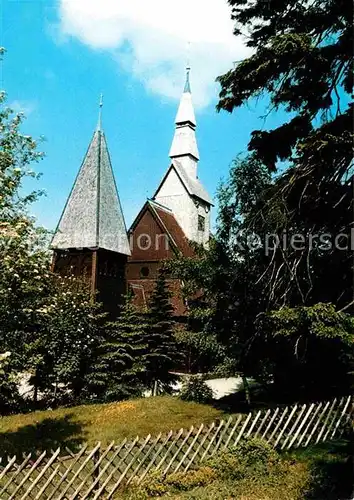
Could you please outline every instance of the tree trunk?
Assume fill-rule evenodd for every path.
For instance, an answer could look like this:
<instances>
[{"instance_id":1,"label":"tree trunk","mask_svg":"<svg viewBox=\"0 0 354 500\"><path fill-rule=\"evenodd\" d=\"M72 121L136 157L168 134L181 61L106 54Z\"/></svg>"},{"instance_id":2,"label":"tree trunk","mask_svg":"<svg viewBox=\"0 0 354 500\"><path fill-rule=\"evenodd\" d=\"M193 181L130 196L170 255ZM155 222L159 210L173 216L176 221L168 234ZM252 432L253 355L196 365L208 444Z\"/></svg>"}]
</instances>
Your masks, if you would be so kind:
<instances>
[{"instance_id":1,"label":"tree trunk","mask_svg":"<svg viewBox=\"0 0 354 500\"><path fill-rule=\"evenodd\" d=\"M251 405L250 389L248 381L246 376L242 375L242 379L245 392L245 396L248 407L249 406Z\"/></svg>"},{"instance_id":2,"label":"tree trunk","mask_svg":"<svg viewBox=\"0 0 354 500\"><path fill-rule=\"evenodd\" d=\"M37 405L38 399L38 385L37 374L37 370L36 370L34 378L34 384L33 401L35 405Z\"/></svg>"}]
</instances>

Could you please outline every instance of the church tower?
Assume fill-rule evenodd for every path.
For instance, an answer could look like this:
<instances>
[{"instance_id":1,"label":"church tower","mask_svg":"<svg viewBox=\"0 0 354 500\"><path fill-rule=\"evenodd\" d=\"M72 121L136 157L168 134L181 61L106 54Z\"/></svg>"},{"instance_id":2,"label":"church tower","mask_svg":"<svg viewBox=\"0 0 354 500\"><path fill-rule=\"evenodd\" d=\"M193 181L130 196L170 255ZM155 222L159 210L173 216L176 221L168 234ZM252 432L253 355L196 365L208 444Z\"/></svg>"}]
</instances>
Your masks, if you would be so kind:
<instances>
[{"instance_id":1,"label":"church tower","mask_svg":"<svg viewBox=\"0 0 354 500\"><path fill-rule=\"evenodd\" d=\"M210 197L198 178L198 170L199 154L196 136L196 128L197 124L192 99L190 80L190 67L186 69L186 82L179 106L175 121L175 130L170 153L171 164L154 195L153 200L170 209L188 239L203 245L207 247L210 237L210 212L212 204Z\"/></svg>"},{"instance_id":2,"label":"church tower","mask_svg":"<svg viewBox=\"0 0 354 500\"><path fill-rule=\"evenodd\" d=\"M65 206L51 244L54 251L53 260L53 271L63 275L74 275L84 277L89 283L93 294L98 294L97 300L103 303L106 310L115 316L122 295L126 291L125 276L125 267L130 250L124 218L116 185L105 136L101 126L102 97L101 99L98 124Z\"/></svg>"}]
</instances>

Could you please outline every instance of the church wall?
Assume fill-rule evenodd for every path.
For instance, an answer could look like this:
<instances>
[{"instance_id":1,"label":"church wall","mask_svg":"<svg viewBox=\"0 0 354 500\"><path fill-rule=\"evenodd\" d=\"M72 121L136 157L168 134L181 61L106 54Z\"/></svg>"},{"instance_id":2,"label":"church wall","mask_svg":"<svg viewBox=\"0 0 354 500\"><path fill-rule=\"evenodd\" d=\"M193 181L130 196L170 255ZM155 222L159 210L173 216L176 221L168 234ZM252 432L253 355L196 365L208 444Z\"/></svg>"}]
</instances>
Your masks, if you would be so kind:
<instances>
[{"instance_id":1,"label":"church wall","mask_svg":"<svg viewBox=\"0 0 354 500\"><path fill-rule=\"evenodd\" d=\"M195 241L199 243L204 245L208 245L210 237L210 231L211 227L210 222L210 206L209 206L201 201L198 201L197 214L197 220L199 215L203 217L205 222L204 231L200 231L198 228L198 219L197 221L196 228Z\"/></svg>"},{"instance_id":2,"label":"church wall","mask_svg":"<svg viewBox=\"0 0 354 500\"><path fill-rule=\"evenodd\" d=\"M188 239L195 240L196 232L196 228L197 210L193 201L180 180L174 169L171 169L168 175L155 198L157 202L171 209L178 222Z\"/></svg>"},{"instance_id":3,"label":"church wall","mask_svg":"<svg viewBox=\"0 0 354 500\"><path fill-rule=\"evenodd\" d=\"M169 243L167 236L164 234L149 210L147 210L143 215L131 234L130 235L131 256L129 258L129 262L136 261L142 261L140 262L159 260L172 258L175 255Z\"/></svg>"}]
</instances>

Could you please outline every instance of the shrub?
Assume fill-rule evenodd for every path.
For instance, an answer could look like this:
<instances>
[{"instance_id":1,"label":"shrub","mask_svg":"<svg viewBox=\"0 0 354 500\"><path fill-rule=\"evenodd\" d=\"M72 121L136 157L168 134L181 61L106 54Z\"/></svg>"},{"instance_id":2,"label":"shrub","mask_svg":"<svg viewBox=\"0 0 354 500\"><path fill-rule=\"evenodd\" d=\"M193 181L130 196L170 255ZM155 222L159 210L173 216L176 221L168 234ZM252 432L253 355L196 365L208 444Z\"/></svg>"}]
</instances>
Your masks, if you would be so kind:
<instances>
[{"instance_id":1,"label":"shrub","mask_svg":"<svg viewBox=\"0 0 354 500\"><path fill-rule=\"evenodd\" d=\"M260 439L254 438L241 440L236 447L227 451L223 452L209 460L208 464L218 472L219 477L236 480L253 477L262 477L270 475L275 472L276 474L280 474L280 456L268 443Z\"/></svg>"},{"instance_id":2,"label":"shrub","mask_svg":"<svg viewBox=\"0 0 354 500\"><path fill-rule=\"evenodd\" d=\"M206 384L203 378L199 374L194 376L190 376L183 384L180 394L180 399L187 401L191 401L199 403L206 403L210 402L213 398L213 392L211 388Z\"/></svg>"},{"instance_id":3,"label":"shrub","mask_svg":"<svg viewBox=\"0 0 354 500\"><path fill-rule=\"evenodd\" d=\"M145 498L157 497L174 492L190 491L195 488L206 486L210 484L217 479L217 474L210 466L205 466L197 469L186 472L180 472L174 473L164 476L159 472L153 472L147 475L143 482L138 488L134 488L134 481L132 482L133 487L127 491L129 500L145 500Z\"/></svg>"},{"instance_id":4,"label":"shrub","mask_svg":"<svg viewBox=\"0 0 354 500\"><path fill-rule=\"evenodd\" d=\"M205 486L211 483L217 478L217 474L210 466L205 466L198 469L189 471L187 473L183 472L174 473L166 477L164 484L165 484L179 491L188 491L194 488L198 487Z\"/></svg>"}]
</instances>

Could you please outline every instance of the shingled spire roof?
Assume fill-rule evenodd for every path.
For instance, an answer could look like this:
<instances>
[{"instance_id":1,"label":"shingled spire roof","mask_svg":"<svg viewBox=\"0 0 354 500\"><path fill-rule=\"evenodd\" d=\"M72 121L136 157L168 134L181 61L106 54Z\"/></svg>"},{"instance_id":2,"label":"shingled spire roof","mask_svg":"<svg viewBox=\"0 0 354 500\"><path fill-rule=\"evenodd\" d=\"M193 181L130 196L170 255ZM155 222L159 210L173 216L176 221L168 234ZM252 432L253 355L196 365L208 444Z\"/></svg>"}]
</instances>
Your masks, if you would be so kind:
<instances>
[{"instance_id":1,"label":"shingled spire roof","mask_svg":"<svg viewBox=\"0 0 354 500\"><path fill-rule=\"evenodd\" d=\"M98 124L62 214L51 244L53 249L90 248L100 248L126 255L130 255L130 251L126 228L106 141L105 135L101 129L101 116L102 100L101 98Z\"/></svg>"},{"instance_id":2,"label":"shingled spire roof","mask_svg":"<svg viewBox=\"0 0 354 500\"><path fill-rule=\"evenodd\" d=\"M186 67L186 81L183 94L182 95L175 121L176 125L175 133L170 152L170 158L178 158L184 156L192 156L197 162L199 159L199 153L195 133L196 121L192 99L190 83L190 68Z\"/></svg>"}]
</instances>

